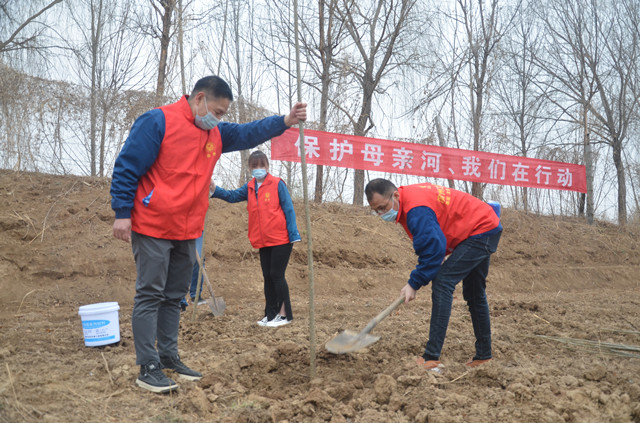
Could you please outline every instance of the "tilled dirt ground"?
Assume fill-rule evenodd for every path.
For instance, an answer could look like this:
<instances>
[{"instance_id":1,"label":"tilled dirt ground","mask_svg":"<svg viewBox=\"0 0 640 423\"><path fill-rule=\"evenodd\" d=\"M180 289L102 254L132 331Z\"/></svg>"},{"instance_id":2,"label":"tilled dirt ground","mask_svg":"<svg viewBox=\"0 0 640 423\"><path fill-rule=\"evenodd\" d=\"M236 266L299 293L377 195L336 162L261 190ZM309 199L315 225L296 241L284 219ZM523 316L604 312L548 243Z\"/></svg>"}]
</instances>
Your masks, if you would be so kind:
<instances>
[{"instance_id":1,"label":"tilled dirt ground","mask_svg":"<svg viewBox=\"0 0 640 423\"><path fill-rule=\"evenodd\" d=\"M397 297L416 261L411 245L401 228L369 216L364 208L330 204L311 207L314 255L315 377L311 377L310 301L305 228L302 201L295 202L303 242L295 245L287 276L293 301L294 323L277 329L257 327L264 305L259 258L246 239L246 211L243 204L232 205L212 200L205 241L207 272L217 293L228 305L223 317L214 317L206 307L199 307L194 321L191 306L181 318L180 351L185 362L206 375L200 382L181 382L177 394L154 395L135 386L137 374L130 319L134 292L135 270L130 246L112 238L109 180L0 172L0 370L0 421L17 422L394 422L640 422L640 230L634 226L623 229L603 222L589 227L576 219L539 217L508 209L503 212L504 235L492 262L488 288L494 338L494 361L470 371L464 364L474 353L471 323L461 292L457 291L442 360L446 367L441 374L424 373L414 365L426 342L430 310L430 286L420 291L416 300L382 321L372 332L382 339L361 352L335 356L325 350L324 343L345 328L358 331ZM85 348L78 306L106 301L119 302L121 343L103 347Z\"/></svg>"}]
</instances>

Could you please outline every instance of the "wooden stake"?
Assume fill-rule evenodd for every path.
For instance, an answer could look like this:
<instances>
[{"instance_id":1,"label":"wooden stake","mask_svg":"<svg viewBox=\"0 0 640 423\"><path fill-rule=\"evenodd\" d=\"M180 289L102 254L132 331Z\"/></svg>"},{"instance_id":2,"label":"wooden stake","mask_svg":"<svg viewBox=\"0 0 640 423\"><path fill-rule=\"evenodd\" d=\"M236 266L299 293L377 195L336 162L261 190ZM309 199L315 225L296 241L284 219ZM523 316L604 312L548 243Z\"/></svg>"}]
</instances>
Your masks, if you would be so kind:
<instances>
[{"instance_id":1,"label":"wooden stake","mask_svg":"<svg viewBox=\"0 0 640 423\"><path fill-rule=\"evenodd\" d=\"M304 122L300 121L299 124L300 153L302 170L303 188L307 242L308 265L309 271L309 325L310 357L310 375L311 379L315 378L316 372L316 368L315 364L316 358L315 319L314 284L313 259L312 236L308 195L308 183L306 161L304 130ZM301 91L300 48L299 46L298 17L298 5L297 0L294 0L294 23L296 54L297 95L298 102L302 102Z\"/></svg>"}]
</instances>

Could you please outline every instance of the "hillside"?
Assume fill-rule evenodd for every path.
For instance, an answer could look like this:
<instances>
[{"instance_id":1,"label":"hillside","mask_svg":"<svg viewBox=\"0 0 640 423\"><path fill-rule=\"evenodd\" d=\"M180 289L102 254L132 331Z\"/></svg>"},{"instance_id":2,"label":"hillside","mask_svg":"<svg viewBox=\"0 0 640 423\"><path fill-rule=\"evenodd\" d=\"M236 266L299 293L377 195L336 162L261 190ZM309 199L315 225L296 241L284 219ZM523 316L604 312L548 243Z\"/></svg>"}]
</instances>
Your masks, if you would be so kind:
<instances>
[{"instance_id":1,"label":"hillside","mask_svg":"<svg viewBox=\"0 0 640 423\"><path fill-rule=\"evenodd\" d=\"M179 346L185 362L206 374L200 383L182 383L177 395L161 396L140 390L134 384L137 374L130 322L134 291L135 269L130 246L112 238L109 180L0 171L0 370L5 375L0 386L0 421L5 422L272 422L488 422L640 422L640 230L601 223L589 226L574 218L540 217L508 209L503 211L504 232L498 252L493 256L487 287L492 317L495 361L469 372L463 363L473 355L473 334L467 310L458 287L442 359L447 369L440 375L421 373L413 364L426 342L430 310L430 287L419 290L417 299L380 323L373 332L382 339L362 352L337 356L327 352L323 344L343 329L359 330L397 297L416 261L409 241L401 227L385 223L362 208L336 204L313 205L311 210L314 256L316 351L317 378L309 380L309 304L305 222L302 200L294 201L303 242L295 245L288 273L295 323L276 329L255 326L264 306L259 257L246 238L246 206L212 200L204 238L207 272L216 292L228 304L224 316L214 317L205 306L199 308L196 320L183 313ZM120 304L121 343L100 348L85 348L78 306L114 300ZM628 357L610 353L606 343L638 348ZM600 342L599 348L576 344L576 340Z\"/></svg>"}]
</instances>

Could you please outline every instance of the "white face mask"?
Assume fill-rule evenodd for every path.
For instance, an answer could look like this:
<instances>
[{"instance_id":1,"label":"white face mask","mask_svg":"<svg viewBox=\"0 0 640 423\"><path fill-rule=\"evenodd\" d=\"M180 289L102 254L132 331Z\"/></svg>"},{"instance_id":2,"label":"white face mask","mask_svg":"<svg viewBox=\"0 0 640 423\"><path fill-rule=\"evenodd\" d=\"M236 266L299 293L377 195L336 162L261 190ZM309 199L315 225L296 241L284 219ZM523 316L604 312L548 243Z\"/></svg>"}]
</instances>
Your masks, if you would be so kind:
<instances>
[{"instance_id":1,"label":"white face mask","mask_svg":"<svg viewBox=\"0 0 640 423\"><path fill-rule=\"evenodd\" d=\"M204 130L210 130L214 128L219 124L220 120L216 117L210 112L209 113L206 100L206 96L204 97L205 109L208 112L204 116L200 117L196 111L195 120L195 125Z\"/></svg>"}]
</instances>

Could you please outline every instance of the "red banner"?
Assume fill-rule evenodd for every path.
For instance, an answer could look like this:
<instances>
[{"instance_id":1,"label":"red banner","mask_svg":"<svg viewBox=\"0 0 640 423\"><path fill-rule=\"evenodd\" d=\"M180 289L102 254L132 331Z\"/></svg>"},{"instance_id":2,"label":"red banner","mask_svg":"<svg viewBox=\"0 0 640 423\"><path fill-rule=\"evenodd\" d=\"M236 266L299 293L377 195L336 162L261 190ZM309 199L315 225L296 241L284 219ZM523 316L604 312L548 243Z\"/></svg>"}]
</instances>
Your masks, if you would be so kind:
<instances>
[{"instance_id":1,"label":"red banner","mask_svg":"<svg viewBox=\"0 0 640 423\"><path fill-rule=\"evenodd\" d=\"M432 177L507 185L564 190L586 193L586 175L585 166L575 164L498 154L371 138L312 130L304 130L306 163L312 164ZM272 139L271 150L272 159L277 160L300 162L299 130L290 128L282 135Z\"/></svg>"}]
</instances>

